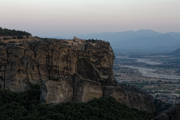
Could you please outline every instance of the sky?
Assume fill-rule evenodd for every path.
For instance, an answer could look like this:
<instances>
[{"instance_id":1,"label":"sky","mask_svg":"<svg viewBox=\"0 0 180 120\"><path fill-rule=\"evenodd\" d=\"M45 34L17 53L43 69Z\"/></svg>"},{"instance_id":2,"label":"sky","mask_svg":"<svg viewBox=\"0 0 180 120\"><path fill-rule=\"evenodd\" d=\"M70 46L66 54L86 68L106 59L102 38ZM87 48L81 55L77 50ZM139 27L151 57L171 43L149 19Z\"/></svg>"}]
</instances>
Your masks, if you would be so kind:
<instances>
[{"instance_id":1,"label":"sky","mask_svg":"<svg viewBox=\"0 0 180 120\"><path fill-rule=\"evenodd\" d=\"M12 29L26 30L34 35L41 36L56 36L67 33L67 34L74 33L83 33L110 32L118 32L130 30L146 29L150 29L161 32L180 32L180 0L0 0L0 26Z\"/></svg>"}]
</instances>

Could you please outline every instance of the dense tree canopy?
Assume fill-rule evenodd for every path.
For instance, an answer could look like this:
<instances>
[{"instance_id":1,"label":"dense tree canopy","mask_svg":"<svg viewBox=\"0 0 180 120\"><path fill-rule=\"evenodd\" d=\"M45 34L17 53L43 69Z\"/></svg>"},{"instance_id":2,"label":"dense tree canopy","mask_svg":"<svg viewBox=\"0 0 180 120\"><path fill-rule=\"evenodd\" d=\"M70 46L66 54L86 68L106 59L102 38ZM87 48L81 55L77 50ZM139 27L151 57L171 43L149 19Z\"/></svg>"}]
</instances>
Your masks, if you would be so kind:
<instances>
[{"instance_id":1,"label":"dense tree canopy","mask_svg":"<svg viewBox=\"0 0 180 120\"><path fill-rule=\"evenodd\" d=\"M8 29L4 29L0 27L0 36L30 36L31 34L27 32L23 31L12 30Z\"/></svg>"},{"instance_id":2,"label":"dense tree canopy","mask_svg":"<svg viewBox=\"0 0 180 120\"><path fill-rule=\"evenodd\" d=\"M22 93L14 93L7 91L0 91L0 120L150 120L151 116L151 114L133 109L128 108L128 107L117 102L112 98L106 98L96 99L91 101L87 103L65 103L54 105L41 104L39 99L40 97L40 92L38 87L33 87L33 89L29 91Z\"/></svg>"}]
</instances>

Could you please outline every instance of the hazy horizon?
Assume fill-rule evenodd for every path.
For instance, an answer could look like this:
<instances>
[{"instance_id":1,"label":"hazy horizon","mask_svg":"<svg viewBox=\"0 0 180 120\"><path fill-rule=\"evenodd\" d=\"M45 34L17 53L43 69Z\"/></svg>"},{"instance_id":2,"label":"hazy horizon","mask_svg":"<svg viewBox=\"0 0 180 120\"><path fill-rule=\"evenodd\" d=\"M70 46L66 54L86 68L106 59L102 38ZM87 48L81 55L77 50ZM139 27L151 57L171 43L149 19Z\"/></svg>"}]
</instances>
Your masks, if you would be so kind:
<instances>
[{"instance_id":1,"label":"hazy horizon","mask_svg":"<svg viewBox=\"0 0 180 120\"><path fill-rule=\"evenodd\" d=\"M105 0L61 0L29 0L31 1L23 0L0 0L0 11L1 17L0 26L3 27L13 29L25 30L32 33L33 35L44 36L57 36L63 34L79 33L82 34L92 33L113 32L119 32L131 30L150 29L159 32L180 32L180 14L177 12L180 11L180 1L178 0L122 0L113 0L109 1Z\"/></svg>"}]
</instances>

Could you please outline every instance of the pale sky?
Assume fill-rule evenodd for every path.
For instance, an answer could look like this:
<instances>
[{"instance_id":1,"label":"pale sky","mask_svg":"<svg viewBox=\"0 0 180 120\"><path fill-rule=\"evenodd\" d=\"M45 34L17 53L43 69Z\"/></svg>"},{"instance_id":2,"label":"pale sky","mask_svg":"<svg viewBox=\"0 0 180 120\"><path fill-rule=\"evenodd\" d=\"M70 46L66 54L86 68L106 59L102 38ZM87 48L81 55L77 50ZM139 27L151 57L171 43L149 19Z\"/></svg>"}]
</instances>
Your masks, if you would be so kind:
<instances>
[{"instance_id":1,"label":"pale sky","mask_svg":"<svg viewBox=\"0 0 180 120\"><path fill-rule=\"evenodd\" d=\"M84 33L107 32L117 32L129 30L150 29L161 32L180 32L180 0L0 0L0 26L10 28L24 30L30 32L34 35L38 35L43 36L43 35L50 36L55 36L59 35L63 33Z\"/></svg>"}]
</instances>

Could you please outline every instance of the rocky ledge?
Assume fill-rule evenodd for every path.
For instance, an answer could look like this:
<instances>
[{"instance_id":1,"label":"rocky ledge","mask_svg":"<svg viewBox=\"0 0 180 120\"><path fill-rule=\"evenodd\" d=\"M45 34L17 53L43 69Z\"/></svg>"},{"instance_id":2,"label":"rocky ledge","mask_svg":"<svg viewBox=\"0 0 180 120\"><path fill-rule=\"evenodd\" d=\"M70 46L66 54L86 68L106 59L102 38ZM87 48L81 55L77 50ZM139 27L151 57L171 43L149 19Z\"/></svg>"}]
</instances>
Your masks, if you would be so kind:
<instances>
[{"instance_id":1,"label":"rocky ledge","mask_svg":"<svg viewBox=\"0 0 180 120\"><path fill-rule=\"evenodd\" d=\"M112 69L113 65L114 56L113 51L109 43L99 40L83 40L76 38L72 40L68 40L46 39L31 37L26 37L28 38L1 40L0 43L0 88L9 90L15 92L20 92L25 91L29 89L31 85L40 85L41 91L41 101L47 103L52 103L71 102L69 101L78 102L86 102L91 100L95 98L99 98L105 96L111 96L121 103L125 104L130 107L149 112L154 112L154 106L152 97L144 94L128 87L118 85L114 78Z\"/></svg>"}]
</instances>

